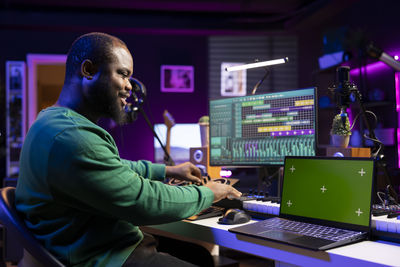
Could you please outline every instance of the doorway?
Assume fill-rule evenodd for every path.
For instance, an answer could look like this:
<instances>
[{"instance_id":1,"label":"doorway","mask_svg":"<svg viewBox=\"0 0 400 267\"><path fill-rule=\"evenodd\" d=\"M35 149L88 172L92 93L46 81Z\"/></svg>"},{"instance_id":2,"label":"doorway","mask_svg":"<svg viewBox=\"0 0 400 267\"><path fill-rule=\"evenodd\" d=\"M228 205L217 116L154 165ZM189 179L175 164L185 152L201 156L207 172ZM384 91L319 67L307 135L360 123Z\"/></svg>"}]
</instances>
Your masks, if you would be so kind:
<instances>
[{"instance_id":1,"label":"doorway","mask_svg":"<svg viewBox=\"0 0 400 267\"><path fill-rule=\"evenodd\" d=\"M27 61L28 83L28 89L24 98L24 110L27 120L25 123L27 130L35 120L38 113L43 109L54 104L57 100L62 88L64 80L65 72L66 55L34 54L27 54ZM26 134L26 130L24 134Z\"/></svg>"}]
</instances>

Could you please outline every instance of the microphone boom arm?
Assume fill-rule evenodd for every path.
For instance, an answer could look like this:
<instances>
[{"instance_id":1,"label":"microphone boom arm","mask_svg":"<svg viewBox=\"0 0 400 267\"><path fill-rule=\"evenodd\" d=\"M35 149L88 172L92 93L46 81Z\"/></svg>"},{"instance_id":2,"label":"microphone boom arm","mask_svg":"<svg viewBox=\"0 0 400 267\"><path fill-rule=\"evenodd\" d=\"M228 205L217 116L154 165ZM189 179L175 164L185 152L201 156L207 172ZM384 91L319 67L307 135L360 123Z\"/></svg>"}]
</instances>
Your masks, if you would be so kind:
<instances>
[{"instance_id":1,"label":"microphone boom arm","mask_svg":"<svg viewBox=\"0 0 400 267\"><path fill-rule=\"evenodd\" d=\"M369 43L368 43L366 48L368 55L379 60L383 62L392 68L396 71L400 72L400 62L396 61L393 57L386 53L381 49L375 45L371 42Z\"/></svg>"},{"instance_id":2,"label":"microphone boom arm","mask_svg":"<svg viewBox=\"0 0 400 267\"><path fill-rule=\"evenodd\" d=\"M175 165L175 164L169 153L167 151L165 147L160 139L158 135L155 131L153 126L143 108L144 107L139 107L138 109L139 111L143 116L147 124L151 130L155 138L156 138L164 152L166 156L166 161L170 163L172 164L170 165Z\"/></svg>"}]
</instances>

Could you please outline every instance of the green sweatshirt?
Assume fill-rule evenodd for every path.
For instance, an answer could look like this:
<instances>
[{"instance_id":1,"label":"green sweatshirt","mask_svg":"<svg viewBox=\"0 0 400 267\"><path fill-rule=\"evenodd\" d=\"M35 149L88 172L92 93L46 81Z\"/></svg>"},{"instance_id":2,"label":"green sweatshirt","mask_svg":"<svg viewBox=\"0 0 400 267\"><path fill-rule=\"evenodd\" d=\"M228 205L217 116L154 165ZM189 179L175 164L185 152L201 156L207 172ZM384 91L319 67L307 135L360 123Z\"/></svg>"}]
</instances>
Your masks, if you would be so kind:
<instances>
[{"instance_id":1,"label":"green sweatshirt","mask_svg":"<svg viewBox=\"0 0 400 267\"><path fill-rule=\"evenodd\" d=\"M114 141L108 132L72 110L60 107L51 107L42 111L26 136L20 157L20 174L16 190L16 207L23 217L27 226L48 250L68 266L121 266L144 237L137 226L172 222L189 217L210 206L214 197L211 189L201 186L170 186L161 182L165 177L165 166L144 161L135 162L121 159Z\"/></svg>"}]
</instances>

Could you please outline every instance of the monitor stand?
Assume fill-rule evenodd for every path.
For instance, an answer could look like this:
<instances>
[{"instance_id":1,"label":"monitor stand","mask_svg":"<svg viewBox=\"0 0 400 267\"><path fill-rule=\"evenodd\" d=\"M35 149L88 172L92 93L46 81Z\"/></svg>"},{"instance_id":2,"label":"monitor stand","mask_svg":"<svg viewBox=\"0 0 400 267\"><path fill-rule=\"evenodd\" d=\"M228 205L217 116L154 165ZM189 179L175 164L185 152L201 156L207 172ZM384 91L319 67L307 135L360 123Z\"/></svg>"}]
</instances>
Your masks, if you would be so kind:
<instances>
[{"instance_id":1,"label":"monitor stand","mask_svg":"<svg viewBox=\"0 0 400 267\"><path fill-rule=\"evenodd\" d=\"M281 167L268 167L264 166L259 168L258 181L257 190L257 194L264 194L268 192L274 191L275 190L271 190L271 186L275 184L276 184L276 190L275 195L280 198L281 196L281 191L283 179L283 166Z\"/></svg>"}]
</instances>

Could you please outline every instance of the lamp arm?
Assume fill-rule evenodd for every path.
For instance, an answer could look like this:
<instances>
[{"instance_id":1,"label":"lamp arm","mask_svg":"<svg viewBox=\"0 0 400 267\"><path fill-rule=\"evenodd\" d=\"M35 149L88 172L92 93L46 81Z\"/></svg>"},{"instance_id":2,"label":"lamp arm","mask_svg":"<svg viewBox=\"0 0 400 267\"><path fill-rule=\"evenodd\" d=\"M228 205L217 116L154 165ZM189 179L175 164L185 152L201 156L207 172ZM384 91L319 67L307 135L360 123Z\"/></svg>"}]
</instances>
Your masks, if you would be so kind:
<instances>
[{"instance_id":1,"label":"lamp arm","mask_svg":"<svg viewBox=\"0 0 400 267\"><path fill-rule=\"evenodd\" d=\"M265 70L266 71L264 75L261 80L258 81L254 87L252 91L252 95L253 95L257 92L256 91L261 84L262 84L265 79L270 73L270 69L266 67Z\"/></svg>"}]
</instances>

